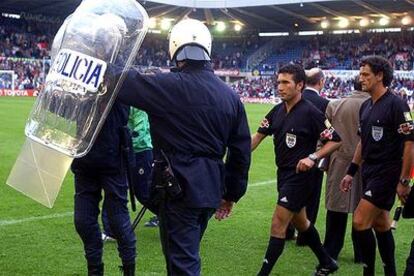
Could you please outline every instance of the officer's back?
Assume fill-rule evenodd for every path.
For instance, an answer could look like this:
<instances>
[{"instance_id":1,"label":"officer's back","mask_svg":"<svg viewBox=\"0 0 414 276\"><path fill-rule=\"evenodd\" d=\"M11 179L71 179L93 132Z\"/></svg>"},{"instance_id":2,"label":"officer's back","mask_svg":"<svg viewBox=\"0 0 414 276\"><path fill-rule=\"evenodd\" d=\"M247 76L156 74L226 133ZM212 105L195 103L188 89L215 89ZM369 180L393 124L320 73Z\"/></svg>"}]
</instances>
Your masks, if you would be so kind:
<instances>
[{"instance_id":1,"label":"officer's back","mask_svg":"<svg viewBox=\"0 0 414 276\"><path fill-rule=\"evenodd\" d=\"M217 207L225 188L219 183L223 183L224 173L224 166L222 159L228 145L238 141L231 141L231 135L242 133L249 135L247 124L241 119L245 117L244 109L237 95L223 82L215 76L210 63L193 61L188 63L178 71L165 74L143 75L131 71L120 94L120 99L148 112L152 128L151 132L155 149L162 149L167 152L177 176L185 191L185 200L189 206L198 207ZM248 168L249 161L245 154L239 156ZM245 192L245 184L240 191L236 191L237 199ZM131 88L138 93L122 93L122 91L129 92Z\"/></svg>"},{"instance_id":2,"label":"officer's back","mask_svg":"<svg viewBox=\"0 0 414 276\"><path fill-rule=\"evenodd\" d=\"M121 153L120 139L121 131L123 131L122 127L127 125L129 108L118 101L115 101L90 151L83 157L74 159L71 167L73 171L87 173L97 172L102 173L119 173L122 168L121 163L122 158Z\"/></svg>"},{"instance_id":3,"label":"officer's back","mask_svg":"<svg viewBox=\"0 0 414 276\"><path fill-rule=\"evenodd\" d=\"M201 267L199 254L200 242L212 213L217 209L216 218L223 219L229 216L234 203L238 201L246 191L248 170L250 163L250 153L251 139L244 108L239 98L227 85L214 75L210 62L212 41L210 31L201 21L186 19L176 24L171 31L169 42L171 60L177 64L177 70L166 74L142 75L136 71L129 71L118 97L121 101L147 112L150 120L154 149L155 162L153 173L153 202L159 210L163 251L166 258L168 275L200 275ZM221 159L227 154L226 163ZM166 172L164 165L170 163Z\"/></svg>"}]
</instances>

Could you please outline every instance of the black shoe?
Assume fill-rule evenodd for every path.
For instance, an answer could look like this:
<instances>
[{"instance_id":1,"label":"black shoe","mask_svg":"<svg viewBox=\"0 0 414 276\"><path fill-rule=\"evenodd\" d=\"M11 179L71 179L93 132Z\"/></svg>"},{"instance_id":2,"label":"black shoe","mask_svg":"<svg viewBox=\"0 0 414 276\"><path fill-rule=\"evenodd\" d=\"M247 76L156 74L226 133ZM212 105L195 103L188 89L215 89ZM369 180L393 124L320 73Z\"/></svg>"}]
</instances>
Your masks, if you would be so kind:
<instances>
[{"instance_id":1,"label":"black shoe","mask_svg":"<svg viewBox=\"0 0 414 276\"><path fill-rule=\"evenodd\" d=\"M333 273L338 270L339 267L338 266L336 262L332 258L331 261L328 265L323 265L319 264L316 268L316 270L314 274L314 276L325 276Z\"/></svg>"},{"instance_id":2,"label":"black shoe","mask_svg":"<svg viewBox=\"0 0 414 276\"><path fill-rule=\"evenodd\" d=\"M104 274L104 265L103 263L99 265L88 265L88 276L103 276Z\"/></svg>"},{"instance_id":3,"label":"black shoe","mask_svg":"<svg viewBox=\"0 0 414 276\"><path fill-rule=\"evenodd\" d=\"M121 275L126 276L135 276L135 263L131 264L125 265L119 267L123 274Z\"/></svg>"}]
</instances>

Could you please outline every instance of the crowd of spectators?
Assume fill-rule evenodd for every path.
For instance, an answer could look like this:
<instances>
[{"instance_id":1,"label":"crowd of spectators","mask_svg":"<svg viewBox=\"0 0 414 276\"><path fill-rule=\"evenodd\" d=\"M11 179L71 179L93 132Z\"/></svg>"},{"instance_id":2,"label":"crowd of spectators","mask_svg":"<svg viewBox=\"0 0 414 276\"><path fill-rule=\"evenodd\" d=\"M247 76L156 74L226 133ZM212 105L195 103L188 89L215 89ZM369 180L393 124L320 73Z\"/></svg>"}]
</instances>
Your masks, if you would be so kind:
<instances>
[{"instance_id":1,"label":"crowd of spectators","mask_svg":"<svg viewBox=\"0 0 414 276\"><path fill-rule=\"evenodd\" d=\"M303 64L307 68L316 66L326 69L358 69L360 59L364 56L374 54L385 56L392 62L396 70L413 70L414 56L414 32L402 32L400 33L373 33L338 35L326 35L301 38L294 41L290 38L285 42L279 43L275 53L280 55L295 48L301 53L301 57L292 61ZM26 89L37 88L44 80L50 66L49 50L54 34L60 24L43 23L0 17L0 70L11 70L15 72L15 89ZM243 34L236 37L215 37L212 52L212 62L214 69L240 69L244 67L247 57L261 47L265 42L256 35ZM144 66L169 68L171 65L169 61L167 40L163 35L149 34L146 38L136 59L135 63ZM264 78L245 79L230 85L243 97L264 98L269 98L276 94L272 78ZM346 96L352 91L353 79L343 79L333 76L328 76L322 95L328 98L336 98ZM414 88L413 80L405 79L398 79L393 84L392 88L404 97L411 99L411 95ZM0 88L12 88L12 79L10 73L0 73ZM273 64L266 70L275 70L282 64Z\"/></svg>"},{"instance_id":2,"label":"crowd of spectators","mask_svg":"<svg viewBox=\"0 0 414 276\"><path fill-rule=\"evenodd\" d=\"M243 67L249 54L250 54L259 48L260 44L258 36L254 35L244 35L246 36L230 37L217 37L214 41L212 51L212 62L214 69L239 69ZM170 62L168 52L168 41L164 36L149 34L144 41L140 51L138 54L136 63L147 66L170 67Z\"/></svg>"},{"instance_id":3,"label":"crowd of spectators","mask_svg":"<svg viewBox=\"0 0 414 276\"><path fill-rule=\"evenodd\" d=\"M0 72L0 89L34 89L39 87L44 81L50 65L48 60L35 59L6 57L0 57L0 70L7 71L13 71L14 75L14 87L12 87L13 79L12 75L8 72Z\"/></svg>"},{"instance_id":4,"label":"crowd of spectators","mask_svg":"<svg viewBox=\"0 0 414 276\"><path fill-rule=\"evenodd\" d=\"M241 79L231 84L231 89L232 87L241 98L259 98L270 99L277 96L277 91L274 77L257 77L250 79ZM349 95L354 89L354 78L343 78L335 76L328 76L325 81L325 86L321 93L321 96L328 99L338 99ZM391 86L392 91L404 99L411 104L414 102L413 96L414 88L414 79L401 78L397 77L393 82Z\"/></svg>"},{"instance_id":5,"label":"crowd of spectators","mask_svg":"<svg viewBox=\"0 0 414 276\"><path fill-rule=\"evenodd\" d=\"M301 60L305 67L311 67L318 66L325 69L342 69L351 70L359 69L359 63L362 57L369 55L380 55L386 57L392 63L395 70L403 70L407 71L413 69L414 57L414 32L410 31L395 33L372 33L339 35L333 35L315 36L311 38L303 46L302 56Z\"/></svg>"},{"instance_id":6,"label":"crowd of spectators","mask_svg":"<svg viewBox=\"0 0 414 276\"><path fill-rule=\"evenodd\" d=\"M58 27L51 24L43 23L32 21L19 20L10 18L0 17L0 56L3 57L30 58L39 59L48 58L50 45L54 34Z\"/></svg>"},{"instance_id":7,"label":"crowd of spectators","mask_svg":"<svg viewBox=\"0 0 414 276\"><path fill-rule=\"evenodd\" d=\"M243 98L270 98L276 95L274 79L269 77L257 77L259 78L247 79L242 79L231 84L231 88L239 95Z\"/></svg>"}]
</instances>

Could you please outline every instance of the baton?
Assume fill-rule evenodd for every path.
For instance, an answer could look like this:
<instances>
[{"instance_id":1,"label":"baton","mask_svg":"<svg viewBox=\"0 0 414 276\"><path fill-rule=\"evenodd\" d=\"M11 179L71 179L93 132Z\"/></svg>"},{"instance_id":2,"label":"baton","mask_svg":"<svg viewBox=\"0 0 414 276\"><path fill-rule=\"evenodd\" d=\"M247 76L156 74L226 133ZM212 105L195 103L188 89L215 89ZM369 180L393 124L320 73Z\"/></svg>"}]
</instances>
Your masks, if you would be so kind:
<instances>
[{"instance_id":1,"label":"baton","mask_svg":"<svg viewBox=\"0 0 414 276\"><path fill-rule=\"evenodd\" d=\"M129 156L131 149L131 143L129 134L129 130L127 126L123 126L121 130L121 139L122 153L125 164L127 180L128 181L129 193L131 205L131 208L135 213L136 209L135 196L134 185L133 181L134 179L130 162L129 157Z\"/></svg>"},{"instance_id":2,"label":"baton","mask_svg":"<svg viewBox=\"0 0 414 276\"><path fill-rule=\"evenodd\" d=\"M138 213L132 224L132 228L134 232L139 223L142 219L147 209L144 205Z\"/></svg>"}]
</instances>

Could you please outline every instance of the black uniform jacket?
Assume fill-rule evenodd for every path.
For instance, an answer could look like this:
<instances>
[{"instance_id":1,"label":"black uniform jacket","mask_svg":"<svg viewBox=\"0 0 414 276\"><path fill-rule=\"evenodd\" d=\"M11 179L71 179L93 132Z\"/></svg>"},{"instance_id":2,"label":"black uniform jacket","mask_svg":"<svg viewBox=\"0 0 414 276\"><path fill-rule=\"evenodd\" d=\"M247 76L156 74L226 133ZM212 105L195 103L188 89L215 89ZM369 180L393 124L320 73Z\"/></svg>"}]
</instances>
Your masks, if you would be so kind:
<instances>
[{"instance_id":1,"label":"black uniform jacket","mask_svg":"<svg viewBox=\"0 0 414 276\"><path fill-rule=\"evenodd\" d=\"M129 107L117 101L115 101L106 119L104 124L97 137L90 151L83 157L74 159L72 166L72 171L75 173L79 172L86 173L99 173L101 174L120 173L124 170L123 161L123 156L121 150L122 138L122 132L126 129L123 127L127 125L129 112Z\"/></svg>"},{"instance_id":2,"label":"black uniform jacket","mask_svg":"<svg viewBox=\"0 0 414 276\"><path fill-rule=\"evenodd\" d=\"M411 115L409 107L402 99L395 95L389 90L382 96L374 104L371 99L366 100L362 105L360 111L360 130L362 149L362 159L369 164L385 164L388 162L401 162L403 154L404 144L406 140L414 141L413 121Z\"/></svg>"},{"instance_id":3,"label":"black uniform jacket","mask_svg":"<svg viewBox=\"0 0 414 276\"><path fill-rule=\"evenodd\" d=\"M279 169L295 169L299 161L315 151L316 145L319 139L323 142L332 141L339 142L341 139L323 113L318 110L312 103L302 98L287 114L286 106L283 102L275 106L265 117L261 123L258 132L265 135L273 135L276 160L276 164Z\"/></svg>"},{"instance_id":4,"label":"black uniform jacket","mask_svg":"<svg viewBox=\"0 0 414 276\"><path fill-rule=\"evenodd\" d=\"M118 98L126 104L134 106L147 112L149 116L154 147L154 153L162 149L170 160L174 174L183 188L184 194L183 202L189 207L200 208L205 207L214 208L218 207L222 198L233 201L239 200L244 194L247 188L248 172L250 164L251 139L244 107L239 98L228 86L215 75L209 63L188 64L177 72L163 73L152 75L143 75L134 70L129 71ZM224 165L223 158L225 153L227 159Z\"/></svg>"}]
</instances>

